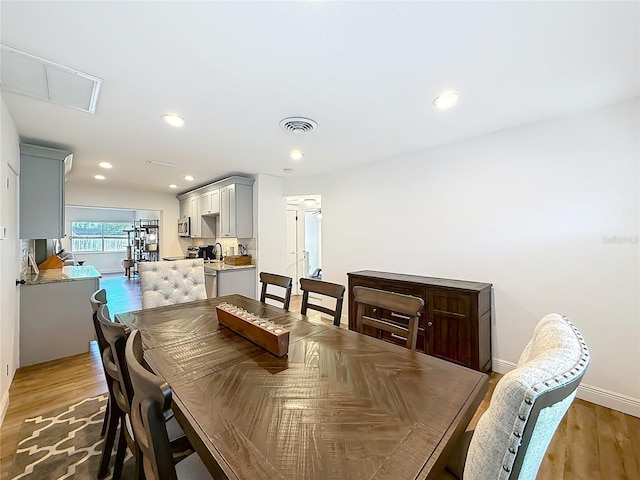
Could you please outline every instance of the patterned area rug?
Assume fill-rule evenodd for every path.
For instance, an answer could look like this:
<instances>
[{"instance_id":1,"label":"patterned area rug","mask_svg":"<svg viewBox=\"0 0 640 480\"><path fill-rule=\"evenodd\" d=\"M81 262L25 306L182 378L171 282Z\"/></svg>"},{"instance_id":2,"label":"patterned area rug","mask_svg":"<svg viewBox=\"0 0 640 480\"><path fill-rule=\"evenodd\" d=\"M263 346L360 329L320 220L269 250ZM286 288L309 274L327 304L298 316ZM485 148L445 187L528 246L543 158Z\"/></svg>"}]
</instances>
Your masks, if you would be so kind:
<instances>
[{"instance_id":1,"label":"patterned area rug","mask_svg":"<svg viewBox=\"0 0 640 480\"><path fill-rule=\"evenodd\" d=\"M9 478L13 480L23 479L32 480L95 479L97 473L103 447L103 439L100 435L108 394L87 398L66 408L39 416L25 419L22 427L18 448L9 473ZM129 478L133 470L130 461L125 463L123 478ZM113 449L112 463L115 457L115 448Z\"/></svg>"}]
</instances>

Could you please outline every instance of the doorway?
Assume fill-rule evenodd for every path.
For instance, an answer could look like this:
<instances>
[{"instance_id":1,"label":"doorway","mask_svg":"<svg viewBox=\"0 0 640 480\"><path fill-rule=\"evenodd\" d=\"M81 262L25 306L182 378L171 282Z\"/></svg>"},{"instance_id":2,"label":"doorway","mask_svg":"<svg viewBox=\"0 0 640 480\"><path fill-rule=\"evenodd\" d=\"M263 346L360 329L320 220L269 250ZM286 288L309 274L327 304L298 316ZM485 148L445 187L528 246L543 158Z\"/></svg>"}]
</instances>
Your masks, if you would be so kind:
<instances>
[{"instance_id":1,"label":"doorway","mask_svg":"<svg viewBox=\"0 0 640 480\"><path fill-rule=\"evenodd\" d=\"M299 294L299 278L313 278L322 279L322 220L321 195L301 195L287 197L286 228L286 275L293 279L293 294Z\"/></svg>"}]
</instances>

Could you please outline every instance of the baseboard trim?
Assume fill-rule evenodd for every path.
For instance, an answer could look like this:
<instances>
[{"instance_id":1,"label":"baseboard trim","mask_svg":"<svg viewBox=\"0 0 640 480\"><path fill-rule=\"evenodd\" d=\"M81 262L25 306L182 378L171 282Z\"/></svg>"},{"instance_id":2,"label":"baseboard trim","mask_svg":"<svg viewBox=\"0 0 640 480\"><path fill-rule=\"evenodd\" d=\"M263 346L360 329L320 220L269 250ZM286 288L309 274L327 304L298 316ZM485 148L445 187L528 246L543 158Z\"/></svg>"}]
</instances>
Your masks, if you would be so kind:
<instances>
[{"instance_id":1,"label":"baseboard trim","mask_svg":"<svg viewBox=\"0 0 640 480\"><path fill-rule=\"evenodd\" d=\"M587 401L640 418L640 399L604 389L589 384L581 383L578 388L577 397L583 400ZM492 359L493 371L501 374L505 374L517 367L515 363L510 362L498 359Z\"/></svg>"},{"instance_id":2,"label":"baseboard trim","mask_svg":"<svg viewBox=\"0 0 640 480\"><path fill-rule=\"evenodd\" d=\"M2 397L0 401L0 425L2 425L4 418L8 408L9 402L9 393L8 388L7 390Z\"/></svg>"}]
</instances>

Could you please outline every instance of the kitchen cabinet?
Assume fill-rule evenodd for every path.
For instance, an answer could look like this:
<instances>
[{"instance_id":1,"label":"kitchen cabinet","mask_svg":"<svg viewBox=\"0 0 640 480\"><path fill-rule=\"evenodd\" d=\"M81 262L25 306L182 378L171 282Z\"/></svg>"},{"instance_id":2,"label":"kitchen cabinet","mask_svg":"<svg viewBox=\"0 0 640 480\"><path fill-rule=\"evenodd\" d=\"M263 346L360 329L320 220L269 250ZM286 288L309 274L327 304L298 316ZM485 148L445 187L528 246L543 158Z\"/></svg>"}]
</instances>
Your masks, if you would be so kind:
<instances>
[{"instance_id":1,"label":"kitchen cabinet","mask_svg":"<svg viewBox=\"0 0 640 480\"><path fill-rule=\"evenodd\" d=\"M200 208L199 197L193 195L190 199L190 207L191 227L191 238L197 238L201 237L201 231Z\"/></svg>"},{"instance_id":2,"label":"kitchen cabinet","mask_svg":"<svg viewBox=\"0 0 640 480\"><path fill-rule=\"evenodd\" d=\"M188 198L179 201L179 212L180 218L189 217L190 217L191 213L191 207L190 198Z\"/></svg>"},{"instance_id":3,"label":"kitchen cabinet","mask_svg":"<svg viewBox=\"0 0 640 480\"><path fill-rule=\"evenodd\" d=\"M87 320L91 310L87 313L88 299L99 287L99 273L92 266L67 266L62 269L42 270L39 276L34 275L31 279L27 278L27 284L20 286L20 367L52 360L89 351L90 342L96 338L92 322ZM54 281L49 277L60 276L60 281ZM37 280L43 276L46 280Z\"/></svg>"},{"instance_id":4,"label":"kitchen cabinet","mask_svg":"<svg viewBox=\"0 0 640 480\"><path fill-rule=\"evenodd\" d=\"M214 238L218 237L241 238L253 238L253 187L254 179L240 176L232 176L176 196L180 203L180 216L191 216L191 237L198 238Z\"/></svg>"},{"instance_id":5,"label":"kitchen cabinet","mask_svg":"<svg viewBox=\"0 0 640 480\"><path fill-rule=\"evenodd\" d=\"M220 213L220 193L219 189L215 189L215 190L201 194L199 198L200 200L200 215L214 215Z\"/></svg>"},{"instance_id":6,"label":"kitchen cabinet","mask_svg":"<svg viewBox=\"0 0 640 480\"><path fill-rule=\"evenodd\" d=\"M193 195L189 198L190 206L190 210L188 215L191 219L191 238L215 238L216 223L214 217L208 216L203 216L201 208L202 206L202 195Z\"/></svg>"},{"instance_id":7,"label":"kitchen cabinet","mask_svg":"<svg viewBox=\"0 0 640 480\"><path fill-rule=\"evenodd\" d=\"M220 296L235 294L240 294L255 299L256 297L256 271L255 266L244 268L222 269L217 271L217 295Z\"/></svg>"},{"instance_id":8,"label":"kitchen cabinet","mask_svg":"<svg viewBox=\"0 0 640 480\"><path fill-rule=\"evenodd\" d=\"M417 350L480 371L487 372L491 370L491 308L492 284L372 271L348 272L349 284L349 328L355 331L355 322L356 308L351 295L354 286L361 286L421 297L426 305L419 319L418 329ZM407 321L392 312L379 311L369 313L406 328ZM383 332L379 334L381 339L404 347L406 339Z\"/></svg>"},{"instance_id":9,"label":"kitchen cabinet","mask_svg":"<svg viewBox=\"0 0 640 480\"><path fill-rule=\"evenodd\" d=\"M245 238L251 238L253 235L252 227L253 223L253 213L252 186L241 184L230 184L220 188L220 236L224 237Z\"/></svg>"},{"instance_id":10,"label":"kitchen cabinet","mask_svg":"<svg viewBox=\"0 0 640 480\"><path fill-rule=\"evenodd\" d=\"M21 166L20 173L20 239L58 239L65 236L64 227L64 181L65 159L72 154L67 151L25 144L21 144L20 149Z\"/></svg>"}]
</instances>

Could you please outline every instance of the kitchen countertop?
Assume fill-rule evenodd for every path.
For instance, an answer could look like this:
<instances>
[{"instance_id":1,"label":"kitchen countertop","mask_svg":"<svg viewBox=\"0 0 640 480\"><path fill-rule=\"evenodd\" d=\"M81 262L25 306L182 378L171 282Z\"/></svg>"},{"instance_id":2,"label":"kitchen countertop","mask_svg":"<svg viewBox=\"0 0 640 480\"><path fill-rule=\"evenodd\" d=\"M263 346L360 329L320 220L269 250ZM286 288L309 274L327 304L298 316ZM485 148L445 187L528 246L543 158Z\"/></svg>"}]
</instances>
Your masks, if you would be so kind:
<instances>
[{"instance_id":1,"label":"kitchen countertop","mask_svg":"<svg viewBox=\"0 0 640 480\"><path fill-rule=\"evenodd\" d=\"M25 280L25 285L34 285L52 283L75 281L97 278L101 278L101 274L92 265L85 265L81 266L64 266L63 268L55 269L48 269L40 270L39 274L30 273L22 278Z\"/></svg>"},{"instance_id":2,"label":"kitchen countertop","mask_svg":"<svg viewBox=\"0 0 640 480\"><path fill-rule=\"evenodd\" d=\"M204 266L205 272L206 270L225 271L230 270L247 269L256 268L256 264L244 265L231 265L225 264L221 262L213 262L209 263L205 263Z\"/></svg>"}]
</instances>

